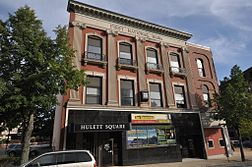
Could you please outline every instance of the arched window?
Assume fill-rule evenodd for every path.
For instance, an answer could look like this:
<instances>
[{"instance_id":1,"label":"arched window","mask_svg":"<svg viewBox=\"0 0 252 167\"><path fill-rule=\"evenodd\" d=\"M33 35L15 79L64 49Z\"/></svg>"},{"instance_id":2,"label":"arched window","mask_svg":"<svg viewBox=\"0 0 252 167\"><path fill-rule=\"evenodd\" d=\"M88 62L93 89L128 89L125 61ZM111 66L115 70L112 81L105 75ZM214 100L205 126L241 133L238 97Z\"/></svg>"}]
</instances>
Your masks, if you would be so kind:
<instances>
[{"instance_id":1,"label":"arched window","mask_svg":"<svg viewBox=\"0 0 252 167\"><path fill-rule=\"evenodd\" d=\"M204 69L203 60L199 59L197 59L197 65L200 78L201 77L205 77L205 70Z\"/></svg>"},{"instance_id":2,"label":"arched window","mask_svg":"<svg viewBox=\"0 0 252 167\"><path fill-rule=\"evenodd\" d=\"M209 107L210 105L210 101L209 90L207 86L205 85L204 84L202 88L203 96L203 100L205 104L205 107Z\"/></svg>"},{"instance_id":3,"label":"arched window","mask_svg":"<svg viewBox=\"0 0 252 167\"><path fill-rule=\"evenodd\" d=\"M89 35L88 38L87 53L87 57L90 59L102 60L102 39L99 37L93 35Z\"/></svg>"},{"instance_id":4,"label":"arched window","mask_svg":"<svg viewBox=\"0 0 252 167\"><path fill-rule=\"evenodd\" d=\"M170 63L172 72L176 72L176 73L180 71L180 64L179 55L175 53L170 53Z\"/></svg>"},{"instance_id":5,"label":"arched window","mask_svg":"<svg viewBox=\"0 0 252 167\"><path fill-rule=\"evenodd\" d=\"M152 48L147 48L147 59L148 67L154 69L158 69L158 59L157 50L156 50Z\"/></svg>"},{"instance_id":6,"label":"arched window","mask_svg":"<svg viewBox=\"0 0 252 167\"><path fill-rule=\"evenodd\" d=\"M132 57L132 46L128 43L124 42L120 42L119 45L119 56L120 64L126 64L131 65L133 64Z\"/></svg>"}]
</instances>

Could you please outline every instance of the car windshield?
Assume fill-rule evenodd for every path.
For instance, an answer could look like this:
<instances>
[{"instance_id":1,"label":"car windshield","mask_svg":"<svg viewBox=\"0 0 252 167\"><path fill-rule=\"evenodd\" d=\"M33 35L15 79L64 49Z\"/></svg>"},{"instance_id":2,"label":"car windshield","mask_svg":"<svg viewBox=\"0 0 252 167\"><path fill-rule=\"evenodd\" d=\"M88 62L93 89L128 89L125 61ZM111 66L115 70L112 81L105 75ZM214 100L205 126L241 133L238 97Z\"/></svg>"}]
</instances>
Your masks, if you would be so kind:
<instances>
[{"instance_id":1,"label":"car windshield","mask_svg":"<svg viewBox=\"0 0 252 167\"><path fill-rule=\"evenodd\" d=\"M15 144L12 144L7 147L9 148L14 148L15 146Z\"/></svg>"}]
</instances>

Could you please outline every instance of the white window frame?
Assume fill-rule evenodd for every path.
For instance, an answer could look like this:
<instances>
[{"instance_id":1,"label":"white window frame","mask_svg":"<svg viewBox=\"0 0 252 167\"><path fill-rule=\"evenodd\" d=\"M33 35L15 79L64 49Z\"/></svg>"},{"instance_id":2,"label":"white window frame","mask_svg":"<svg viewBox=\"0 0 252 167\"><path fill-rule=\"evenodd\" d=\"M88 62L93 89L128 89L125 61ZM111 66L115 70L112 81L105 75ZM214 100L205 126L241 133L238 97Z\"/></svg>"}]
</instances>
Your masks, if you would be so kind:
<instances>
[{"instance_id":1,"label":"white window frame","mask_svg":"<svg viewBox=\"0 0 252 167\"><path fill-rule=\"evenodd\" d=\"M159 49L151 46L145 46L145 53L146 63L150 63L152 62L148 62L147 48L148 49L152 49L156 50L157 56L157 65L160 65L161 64L160 55L159 57L160 54Z\"/></svg>"},{"instance_id":2,"label":"white window frame","mask_svg":"<svg viewBox=\"0 0 252 167\"><path fill-rule=\"evenodd\" d=\"M177 108L180 109L187 109L189 105L189 101L188 92L186 85L184 83L180 83L174 82L172 84L173 93L174 101L174 105L177 109L175 94L175 86L183 86L184 88L184 94L186 105L186 107L184 108Z\"/></svg>"},{"instance_id":3,"label":"white window frame","mask_svg":"<svg viewBox=\"0 0 252 167\"><path fill-rule=\"evenodd\" d=\"M161 107L151 107L151 103L150 90L150 83L156 83L160 84L161 88L161 98L162 104L161 108L163 108L166 106L165 95L163 82L162 80L152 79L147 79L147 85L148 83L147 87L148 85L149 99L149 107L154 108L159 108Z\"/></svg>"},{"instance_id":4,"label":"white window frame","mask_svg":"<svg viewBox=\"0 0 252 167\"><path fill-rule=\"evenodd\" d=\"M125 107L133 107L138 105L138 103L137 99L136 94L138 94L137 89L137 78L132 76L124 75L118 75L118 82L117 80L118 84L118 96L119 100L118 98L119 106L120 106ZM120 81L122 80L129 80L133 81L134 89L134 105L132 106L124 106L124 105L122 106L121 103L121 88Z\"/></svg>"},{"instance_id":5,"label":"white window frame","mask_svg":"<svg viewBox=\"0 0 252 167\"><path fill-rule=\"evenodd\" d=\"M197 58L196 61L197 68L198 72L198 75L203 78L207 76L206 75L205 71L206 73L205 69L204 62L201 58ZM201 67L199 67L199 65L203 66ZM201 68L202 71L200 71ZM200 64L199 63L200 61Z\"/></svg>"},{"instance_id":6,"label":"white window frame","mask_svg":"<svg viewBox=\"0 0 252 167\"><path fill-rule=\"evenodd\" d=\"M208 139L207 141L207 145L208 149L214 149L215 148L215 144L213 139ZM209 147L209 141L212 141L213 145L213 147Z\"/></svg>"},{"instance_id":7,"label":"white window frame","mask_svg":"<svg viewBox=\"0 0 252 167\"><path fill-rule=\"evenodd\" d=\"M99 38L101 38L102 42L102 54L101 52L102 55L101 56L105 55L106 51L106 37L100 35L95 32L89 32L91 33L86 33L85 40L85 46L84 53L88 51L87 49L88 47L88 37L91 36L95 36Z\"/></svg>"},{"instance_id":8,"label":"white window frame","mask_svg":"<svg viewBox=\"0 0 252 167\"><path fill-rule=\"evenodd\" d=\"M104 100L106 96L106 77L104 76L107 76L103 73L101 73L93 71L85 71L86 76L101 77L102 79L102 90L101 94L102 92L101 99L101 104L93 104L96 105L105 105L105 101ZM82 103L86 105L92 105L90 104L86 104L86 86L83 86L83 99Z\"/></svg>"},{"instance_id":9,"label":"white window frame","mask_svg":"<svg viewBox=\"0 0 252 167\"><path fill-rule=\"evenodd\" d=\"M133 62L136 61L135 52L136 52L134 43L131 42L127 40L118 40L117 43L117 57L120 58L120 43L129 43L127 44L131 45L131 46L132 51L131 49L132 54L131 52L132 56L132 60Z\"/></svg>"},{"instance_id":10,"label":"white window frame","mask_svg":"<svg viewBox=\"0 0 252 167\"><path fill-rule=\"evenodd\" d=\"M219 138L218 141L218 143L221 148L225 148L225 140L223 138ZM224 142L224 146L222 146L220 142L222 139Z\"/></svg>"}]
</instances>

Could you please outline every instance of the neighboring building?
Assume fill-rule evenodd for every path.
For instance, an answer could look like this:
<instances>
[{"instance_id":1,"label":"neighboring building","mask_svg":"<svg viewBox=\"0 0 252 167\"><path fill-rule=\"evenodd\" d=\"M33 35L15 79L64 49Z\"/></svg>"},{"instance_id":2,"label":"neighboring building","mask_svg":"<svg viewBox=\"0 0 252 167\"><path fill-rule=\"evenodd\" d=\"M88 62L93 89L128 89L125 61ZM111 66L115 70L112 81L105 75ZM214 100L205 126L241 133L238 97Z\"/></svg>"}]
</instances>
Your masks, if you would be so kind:
<instances>
[{"instance_id":1,"label":"neighboring building","mask_svg":"<svg viewBox=\"0 0 252 167\"><path fill-rule=\"evenodd\" d=\"M70 90L66 96L58 98L62 105L57 107L55 118L53 144L56 150L63 149L88 149L94 154L99 165L125 165L164 162L176 162L188 157L193 158L207 158L208 154L212 156L211 150L217 149L218 142L214 144L214 148L208 148L204 139L207 138L209 143L211 136L215 136L220 141L219 145L223 144L221 140L225 138L221 126L212 127L210 123L203 127L201 121L201 113L207 113L210 106L210 100L214 93L218 91L217 80L211 52L209 48L186 42L192 35L188 33L144 21L74 1L69 1L68 10L70 14L69 29L69 40L75 51L74 63L78 69L85 69L88 82L86 86L81 86L78 91ZM221 146L220 150L214 153L223 154L226 150Z\"/></svg>"},{"instance_id":2,"label":"neighboring building","mask_svg":"<svg viewBox=\"0 0 252 167\"><path fill-rule=\"evenodd\" d=\"M245 79L247 80L249 85L250 91L252 94L252 67L249 68L243 72L244 74Z\"/></svg>"}]
</instances>

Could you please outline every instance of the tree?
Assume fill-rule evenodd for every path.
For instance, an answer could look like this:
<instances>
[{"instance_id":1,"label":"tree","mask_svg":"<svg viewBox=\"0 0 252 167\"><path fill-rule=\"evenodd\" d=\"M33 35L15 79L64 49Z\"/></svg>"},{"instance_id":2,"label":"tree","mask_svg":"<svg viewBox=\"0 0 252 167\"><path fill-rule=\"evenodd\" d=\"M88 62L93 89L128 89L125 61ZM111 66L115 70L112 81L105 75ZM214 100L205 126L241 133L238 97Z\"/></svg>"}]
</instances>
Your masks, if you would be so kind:
<instances>
[{"instance_id":1,"label":"tree","mask_svg":"<svg viewBox=\"0 0 252 167\"><path fill-rule=\"evenodd\" d=\"M57 27L55 31L56 35L56 39L52 39L46 35L45 31L43 30L42 23L36 16L34 11L27 6L18 9L13 15L10 14L8 20L4 22L0 20L0 101L1 99L0 113L10 117L6 118L16 118L17 122L21 125L22 131L22 141L23 149L21 159L21 163L27 162L29 155L29 145L34 123L34 116L36 116L39 111L49 111L57 102L56 95L65 93L67 89L77 89L81 84L85 84L85 76L83 71L76 69L72 62L72 60L74 53L68 43L66 27Z\"/></svg>"},{"instance_id":2,"label":"tree","mask_svg":"<svg viewBox=\"0 0 252 167\"><path fill-rule=\"evenodd\" d=\"M241 136L244 138L249 138L251 143L252 135L252 123L250 119L244 119L242 120L241 121L241 128L240 133L241 131Z\"/></svg>"},{"instance_id":3,"label":"tree","mask_svg":"<svg viewBox=\"0 0 252 167\"><path fill-rule=\"evenodd\" d=\"M223 120L226 121L227 126L232 127L234 128L239 138L239 142L241 143L240 149L241 153L241 157L242 161L245 161L245 157L243 149L241 136L240 132L241 126L241 121L245 119L247 119L251 120L252 116L252 98L250 92L249 94L249 89L248 84L245 80L242 72L239 67L236 65L231 69L231 73L229 78L225 77L223 81L221 81L220 88L220 92L215 98L216 103L217 101L218 106L215 118L219 120Z\"/></svg>"}]
</instances>

